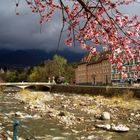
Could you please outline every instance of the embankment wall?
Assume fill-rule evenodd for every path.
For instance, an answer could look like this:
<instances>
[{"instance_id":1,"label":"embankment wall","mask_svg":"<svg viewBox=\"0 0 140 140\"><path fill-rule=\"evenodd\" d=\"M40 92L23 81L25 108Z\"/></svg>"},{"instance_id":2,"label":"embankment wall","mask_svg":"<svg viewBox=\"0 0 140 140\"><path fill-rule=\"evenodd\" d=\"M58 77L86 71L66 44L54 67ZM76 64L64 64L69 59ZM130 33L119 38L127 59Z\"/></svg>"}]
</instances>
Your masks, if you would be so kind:
<instances>
[{"instance_id":1,"label":"embankment wall","mask_svg":"<svg viewBox=\"0 0 140 140\"><path fill-rule=\"evenodd\" d=\"M100 86L87 86L81 85L83 86L79 85L53 85L51 88L50 92L54 92L69 93L84 94L88 94L93 96L95 95L99 95L107 97L120 96L124 94L133 94L134 97L139 98L140 98L140 88L126 87L119 87L103 86L104 87Z\"/></svg>"}]
</instances>

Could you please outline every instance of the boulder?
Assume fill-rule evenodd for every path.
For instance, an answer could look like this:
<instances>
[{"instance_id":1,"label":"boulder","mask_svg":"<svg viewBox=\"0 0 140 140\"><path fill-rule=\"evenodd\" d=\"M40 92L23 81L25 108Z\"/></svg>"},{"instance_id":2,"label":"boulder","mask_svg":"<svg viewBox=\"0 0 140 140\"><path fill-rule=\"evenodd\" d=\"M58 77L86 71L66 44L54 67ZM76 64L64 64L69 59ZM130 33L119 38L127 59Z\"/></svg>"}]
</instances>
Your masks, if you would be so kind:
<instances>
[{"instance_id":1,"label":"boulder","mask_svg":"<svg viewBox=\"0 0 140 140\"><path fill-rule=\"evenodd\" d=\"M106 130L118 132L126 132L130 130L130 128L125 125L121 124L117 125L113 124L109 125L111 124L98 124L94 126L98 127L96 128L101 128Z\"/></svg>"},{"instance_id":2,"label":"boulder","mask_svg":"<svg viewBox=\"0 0 140 140\"><path fill-rule=\"evenodd\" d=\"M101 119L104 120L110 120L111 116L109 112L103 112L101 115Z\"/></svg>"},{"instance_id":3,"label":"boulder","mask_svg":"<svg viewBox=\"0 0 140 140\"><path fill-rule=\"evenodd\" d=\"M113 124L111 124L111 129L112 131L121 132L126 132L130 130L130 128L125 125L121 124L117 125Z\"/></svg>"}]
</instances>

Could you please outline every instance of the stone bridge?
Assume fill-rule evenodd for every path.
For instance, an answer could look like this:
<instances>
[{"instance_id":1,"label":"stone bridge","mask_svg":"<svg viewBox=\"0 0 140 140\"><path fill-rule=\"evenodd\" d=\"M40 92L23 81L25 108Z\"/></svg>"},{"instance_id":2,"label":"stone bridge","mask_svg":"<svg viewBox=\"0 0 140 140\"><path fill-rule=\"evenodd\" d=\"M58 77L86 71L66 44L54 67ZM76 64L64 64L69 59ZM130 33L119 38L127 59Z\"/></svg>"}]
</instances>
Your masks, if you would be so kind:
<instances>
[{"instance_id":1,"label":"stone bridge","mask_svg":"<svg viewBox=\"0 0 140 140\"><path fill-rule=\"evenodd\" d=\"M49 83L51 82L45 83L47 82L18 82L14 83L13 82L9 83L0 83L0 86L13 86L18 87L22 89L24 89L31 86L44 86L50 88L51 88L51 86L55 84L55 82Z\"/></svg>"}]
</instances>

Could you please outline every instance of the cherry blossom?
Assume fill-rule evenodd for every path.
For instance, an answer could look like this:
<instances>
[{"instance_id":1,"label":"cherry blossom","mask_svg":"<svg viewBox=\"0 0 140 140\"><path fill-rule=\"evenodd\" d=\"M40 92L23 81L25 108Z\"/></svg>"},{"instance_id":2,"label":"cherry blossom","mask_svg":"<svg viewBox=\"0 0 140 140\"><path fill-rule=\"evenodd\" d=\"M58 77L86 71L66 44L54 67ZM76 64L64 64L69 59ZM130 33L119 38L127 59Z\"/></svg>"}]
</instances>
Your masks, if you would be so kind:
<instances>
[{"instance_id":1,"label":"cherry blossom","mask_svg":"<svg viewBox=\"0 0 140 140\"><path fill-rule=\"evenodd\" d=\"M133 3L137 0L89 0L85 1L81 0L64 0L66 1L61 0L55 1L57 0L25 0L27 4L31 9L33 13L39 13L40 17L40 24L43 24L53 19L52 15L56 12L60 12L62 16L61 16L63 24L64 25L61 31L62 33L65 28L69 32L65 42L67 46L72 46L75 41L79 42L82 48L86 49L94 55L96 54L96 47L100 45L104 51L109 51L108 57L112 65L116 65L118 69L120 74L125 78L127 78L127 74L123 69L123 64L124 66L123 60L129 61L132 59L136 59L136 65L132 67L136 70L137 74L140 74L140 24L139 17L135 15L134 16L130 16L126 14L121 13L118 6L124 5L128 5ZM17 2L16 7L19 7L19 2ZM137 75L134 75L136 80Z\"/></svg>"}]
</instances>

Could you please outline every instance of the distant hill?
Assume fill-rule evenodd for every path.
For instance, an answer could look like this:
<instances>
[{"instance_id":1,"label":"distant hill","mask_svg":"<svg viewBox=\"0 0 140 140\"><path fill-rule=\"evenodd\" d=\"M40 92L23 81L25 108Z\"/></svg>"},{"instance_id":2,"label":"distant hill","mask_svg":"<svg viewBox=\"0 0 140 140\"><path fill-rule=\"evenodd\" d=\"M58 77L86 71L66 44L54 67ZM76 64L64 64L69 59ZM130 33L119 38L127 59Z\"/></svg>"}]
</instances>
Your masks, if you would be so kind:
<instances>
[{"instance_id":1,"label":"distant hill","mask_svg":"<svg viewBox=\"0 0 140 140\"><path fill-rule=\"evenodd\" d=\"M50 59L54 56L54 52L53 51L51 52L47 52L43 50L37 49L21 50L14 50L4 49L0 49L0 67L6 67L10 68L15 67L21 67L34 66L39 64L45 60ZM68 60L68 62L79 62L81 59L85 54L86 53L76 53L71 51L65 50L61 50L63 51L59 51L57 54L62 56Z\"/></svg>"}]
</instances>

